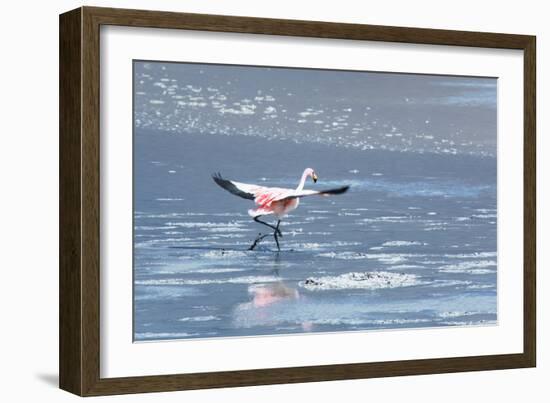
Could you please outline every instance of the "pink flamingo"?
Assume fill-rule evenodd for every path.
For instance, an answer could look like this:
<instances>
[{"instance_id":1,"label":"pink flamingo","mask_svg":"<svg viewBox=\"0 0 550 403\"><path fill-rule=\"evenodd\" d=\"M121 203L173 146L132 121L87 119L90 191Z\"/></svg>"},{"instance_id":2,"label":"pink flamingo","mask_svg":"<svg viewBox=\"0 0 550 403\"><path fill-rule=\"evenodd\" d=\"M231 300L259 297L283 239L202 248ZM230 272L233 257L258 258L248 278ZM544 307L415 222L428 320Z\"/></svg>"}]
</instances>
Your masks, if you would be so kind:
<instances>
[{"instance_id":1,"label":"pink flamingo","mask_svg":"<svg viewBox=\"0 0 550 403\"><path fill-rule=\"evenodd\" d=\"M318 195L326 196L327 195L342 194L348 190L350 186L344 186L336 188L318 191L303 189L307 178L311 177L314 183L319 179L314 170L310 168L306 168L303 173L296 189L269 187L242 183L222 178L219 173L213 175L213 180L220 186L233 194L246 199L253 200L258 208L248 210L249 215L257 222L267 226L274 230L273 235L279 251L280 251L279 241L278 237L282 235L279 226L282 218L290 212L298 207L301 198L309 196ZM259 217L270 214L274 214L278 220L276 225L272 225L259 219ZM253 250L260 241L270 234L264 235L260 234L248 250Z\"/></svg>"}]
</instances>

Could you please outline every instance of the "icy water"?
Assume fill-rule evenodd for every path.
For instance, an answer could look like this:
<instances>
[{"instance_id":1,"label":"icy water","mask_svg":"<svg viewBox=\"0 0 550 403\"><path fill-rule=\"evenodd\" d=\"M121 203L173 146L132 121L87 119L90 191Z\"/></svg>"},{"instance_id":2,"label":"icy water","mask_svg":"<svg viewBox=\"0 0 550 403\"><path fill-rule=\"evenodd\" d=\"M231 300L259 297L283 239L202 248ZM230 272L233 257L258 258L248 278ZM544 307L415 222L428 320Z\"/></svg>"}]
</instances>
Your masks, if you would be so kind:
<instances>
[{"instance_id":1,"label":"icy water","mask_svg":"<svg viewBox=\"0 0 550 403\"><path fill-rule=\"evenodd\" d=\"M386 329L495 324L497 320L496 79L481 78L134 61L134 337L136 341ZM266 238L255 251L247 250L258 234L266 230L246 215L253 203L230 194L212 182L211 173L221 172L224 177L242 182L295 188L305 167L313 167L319 176L319 183L307 182L306 189L321 189L350 184L347 194L324 198L308 197L282 223L281 253L277 253L273 239Z\"/></svg>"},{"instance_id":2,"label":"icy water","mask_svg":"<svg viewBox=\"0 0 550 403\"><path fill-rule=\"evenodd\" d=\"M259 136L233 136L187 131L184 135L137 125L134 135L134 333L135 341L385 329L495 324L497 319L496 158L487 155L405 152L337 146L319 142L297 142ZM246 212L254 203L226 192L212 181L210 174L220 171L226 178L269 186L296 187L305 167L313 167L320 177L316 185L309 181L305 188L320 189L349 184L352 188L344 195L303 199L299 207L282 222L281 253L277 253L273 239L266 238L255 251L247 250L256 236L266 228L253 222Z\"/></svg>"}]
</instances>

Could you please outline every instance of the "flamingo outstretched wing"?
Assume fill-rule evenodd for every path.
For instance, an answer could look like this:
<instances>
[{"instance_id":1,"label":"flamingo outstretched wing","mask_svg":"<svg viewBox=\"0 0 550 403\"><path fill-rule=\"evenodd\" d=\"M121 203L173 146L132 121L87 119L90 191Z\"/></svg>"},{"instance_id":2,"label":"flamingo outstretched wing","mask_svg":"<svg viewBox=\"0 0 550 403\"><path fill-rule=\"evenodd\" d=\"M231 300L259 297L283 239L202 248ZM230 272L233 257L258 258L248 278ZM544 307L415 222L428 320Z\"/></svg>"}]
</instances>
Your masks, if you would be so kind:
<instances>
[{"instance_id":1,"label":"flamingo outstretched wing","mask_svg":"<svg viewBox=\"0 0 550 403\"><path fill-rule=\"evenodd\" d=\"M272 200L274 201L279 201L298 198L317 195L323 196L340 194L344 193L349 189L349 185L341 187L316 191L317 190L303 190L299 191L295 190L291 191L290 194L285 194Z\"/></svg>"},{"instance_id":2,"label":"flamingo outstretched wing","mask_svg":"<svg viewBox=\"0 0 550 403\"><path fill-rule=\"evenodd\" d=\"M349 185L336 188L317 191L313 190L298 190L283 188L266 187L252 184L248 184L234 181L223 178L220 173L212 175L213 180L221 187L233 194L246 199L254 200L257 205L266 207L270 206L272 202L280 201L304 197L316 195L331 195L344 193L349 189Z\"/></svg>"},{"instance_id":3,"label":"flamingo outstretched wing","mask_svg":"<svg viewBox=\"0 0 550 403\"><path fill-rule=\"evenodd\" d=\"M217 173L212 175L213 180L221 187L233 194L240 197L251 200L255 199L257 194L269 188L252 184L248 184L234 181L223 178L220 173Z\"/></svg>"}]
</instances>

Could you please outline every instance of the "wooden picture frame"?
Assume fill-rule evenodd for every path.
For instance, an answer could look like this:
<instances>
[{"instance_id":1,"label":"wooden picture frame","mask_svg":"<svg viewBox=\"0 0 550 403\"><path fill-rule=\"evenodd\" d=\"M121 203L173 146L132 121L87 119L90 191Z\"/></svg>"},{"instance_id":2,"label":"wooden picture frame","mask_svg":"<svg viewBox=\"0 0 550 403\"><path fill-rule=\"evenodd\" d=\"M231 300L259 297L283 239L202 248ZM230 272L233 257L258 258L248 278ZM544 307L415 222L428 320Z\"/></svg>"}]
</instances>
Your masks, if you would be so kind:
<instances>
[{"instance_id":1,"label":"wooden picture frame","mask_svg":"<svg viewBox=\"0 0 550 403\"><path fill-rule=\"evenodd\" d=\"M60 388L81 396L102 395L320 381L532 367L536 365L536 289L535 285L536 247L536 145L535 141L536 81L535 74L536 48L534 36L366 25L177 13L168 12L82 7L60 15L60 313ZM523 50L524 65L524 150L524 186L523 353L351 364L314 366L115 378L100 378L100 279L99 272L100 224L99 119L100 29L101 25L159 28L326 38Z\"/></svg>"}]
</instances>

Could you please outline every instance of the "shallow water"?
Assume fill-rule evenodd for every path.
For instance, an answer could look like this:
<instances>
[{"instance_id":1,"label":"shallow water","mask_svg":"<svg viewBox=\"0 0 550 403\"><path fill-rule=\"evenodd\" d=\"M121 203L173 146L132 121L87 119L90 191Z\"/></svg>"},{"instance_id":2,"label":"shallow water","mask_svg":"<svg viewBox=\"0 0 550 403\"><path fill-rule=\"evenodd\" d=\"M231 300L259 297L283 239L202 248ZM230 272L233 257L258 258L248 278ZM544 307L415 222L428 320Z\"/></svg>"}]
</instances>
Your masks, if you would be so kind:
<instances>
[{"instance_id":1,"label":"shallow water","mask_svg":"<svg viewBox=\"0 0 550 403\"><path fill-rule=\"evenodd\" d=\"M494 324L497 318L496 189L496 159L490 156L456 155L357 149L312 142L297 144L291 141L254 136L233 136L195 133L173 134L161 130L136 127L134 138L134 334L136 341L153 340L421 327ZM209 175L220 171L225 177L243 182L295 188L305 167L313 167L320 177L317 184L307 183L306 188L319 189L351 184L350 192L340 196L304 198L296 210L282 222L281 252L277 253L273 239L267 237L255 251L246 251L258 233L268 229L253 222L246 212L253 206L251 201L239 198L218 187Z\"/></svg>"},{"instance_id":2,"label":"shallow water","mask_svg":"<svg viewBox=\"0 0 550 403\"><path fill-rule=\"evenodd\" d=\"M271 140L283 140L300 143L319 144L363 150L377 149L397 151L496 156L496 121L497 79L490 78L372 72L301 69L135 61L134 66L134 123L136 128L178 134L194 134L259 137Z\"/></svg>"}]
</instances>

